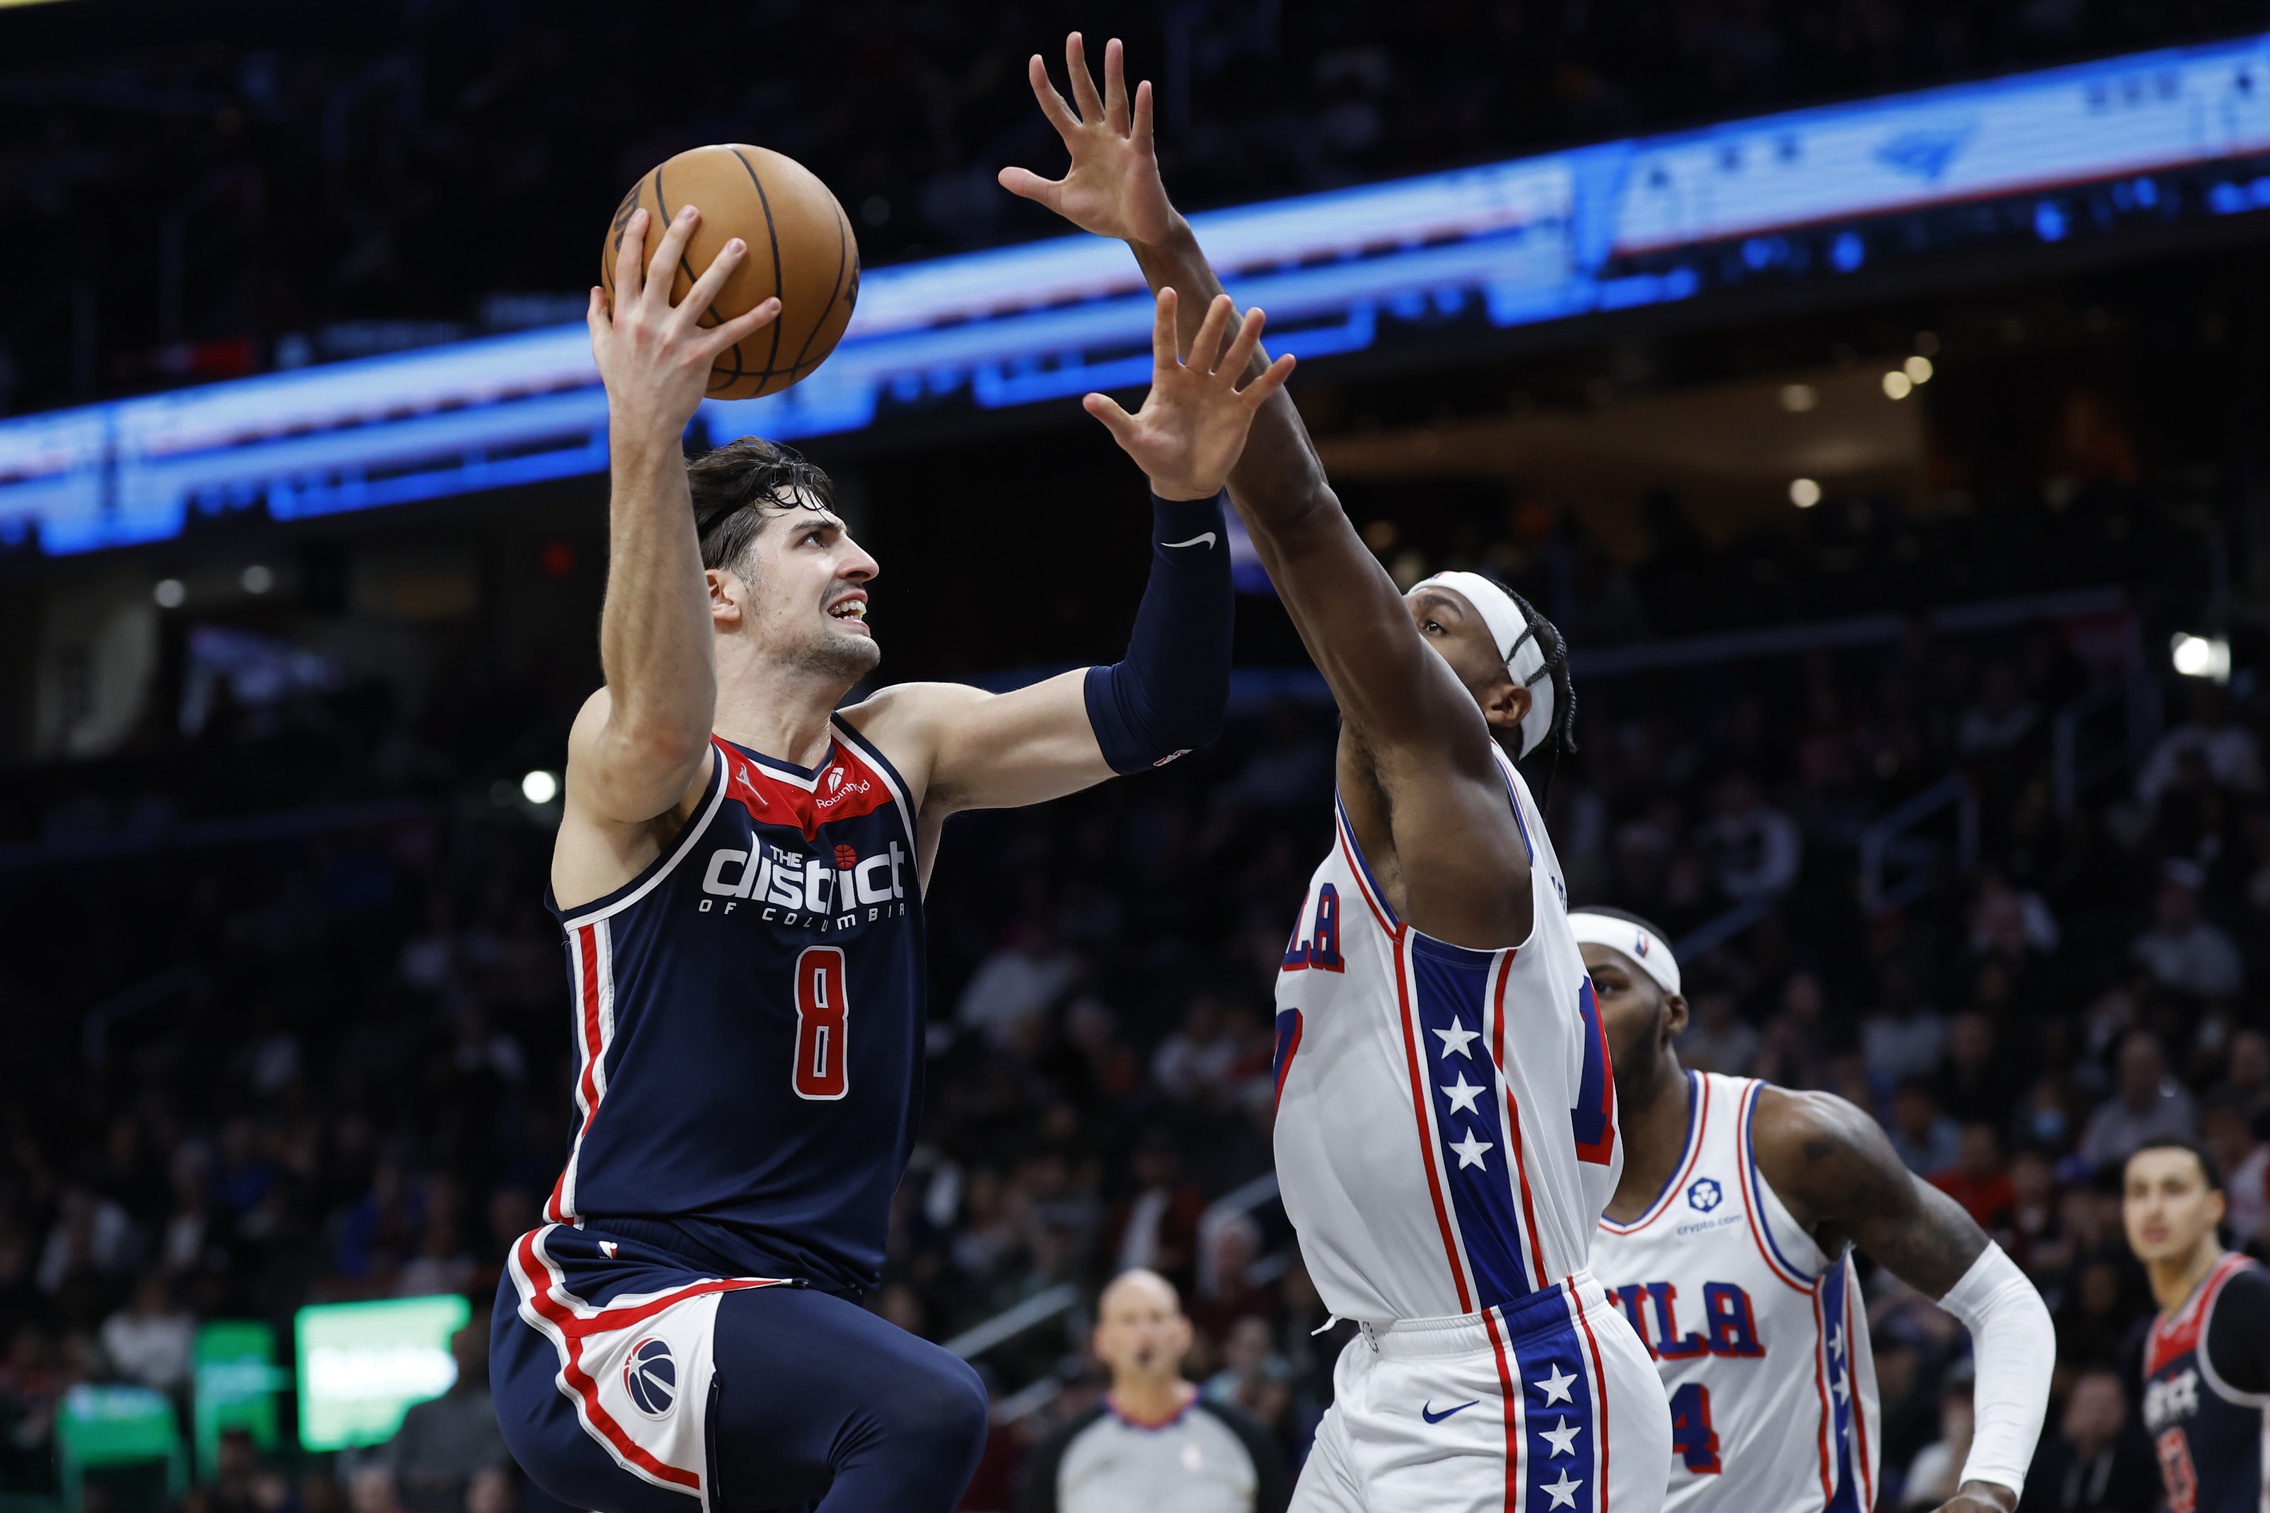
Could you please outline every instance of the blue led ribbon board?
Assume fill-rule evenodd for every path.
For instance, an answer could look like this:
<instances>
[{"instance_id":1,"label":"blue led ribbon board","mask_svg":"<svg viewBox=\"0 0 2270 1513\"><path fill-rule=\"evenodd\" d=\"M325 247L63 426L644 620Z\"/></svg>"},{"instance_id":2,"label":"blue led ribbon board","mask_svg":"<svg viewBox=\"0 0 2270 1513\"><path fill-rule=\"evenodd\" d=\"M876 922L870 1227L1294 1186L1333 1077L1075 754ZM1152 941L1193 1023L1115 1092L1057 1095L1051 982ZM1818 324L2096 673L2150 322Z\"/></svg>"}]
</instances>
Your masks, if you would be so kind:
<instances>
[{"instance_id":1,"label":"blue led ribbon board","mask_svg":"<svg viewBox=\"0 0 2270 1513\"><path fill-rule=\"evenodd\" d=\"M1889 260L1954 259L1968 246L2116 233L2127 225L2270 209L2270 35L1810 110L1209 213L1192 220L1233 293L1270 311L1270 347L1312 358L1425 339L1448 328L1499 329L1703 297L1756 280L1836 278ZM63 554L162 540L245 511L287 521L605 470L605 406L582 325L570 325L0 421L0 552ZM848 334L827 364L795 389L759 400L705 403L700 421L712 441L750 433L792 439L857 431L905 414L958 406L996 409L1142 383L1149 372L1150 301L1124 247L1076 236L868 271Z\"/></svg>"}]
</instances>

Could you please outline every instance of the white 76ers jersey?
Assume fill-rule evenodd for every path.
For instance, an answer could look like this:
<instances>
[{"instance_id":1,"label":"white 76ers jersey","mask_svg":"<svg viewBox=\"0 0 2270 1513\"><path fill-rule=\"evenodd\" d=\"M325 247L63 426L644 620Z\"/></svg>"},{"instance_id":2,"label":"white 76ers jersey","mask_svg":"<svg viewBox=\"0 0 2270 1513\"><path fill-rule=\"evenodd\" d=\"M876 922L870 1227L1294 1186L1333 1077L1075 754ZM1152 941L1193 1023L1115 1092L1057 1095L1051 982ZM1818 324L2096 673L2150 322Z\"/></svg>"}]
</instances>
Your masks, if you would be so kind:
<instances>
[{"instance_id":1,"label":"white 76ers jersey","mask_svg":"<svg viewBox=\"0 0 2270 1513\"><path fill-rule=\"evenodd\" d=\"M1326 1306L1343 1317L1376 1322L1466 1314L1515 1302L1585 1268L1595 1224L1621 1173L1608 1054L1589 978L1569 925L1559 863L1526 784L1501 753L1497 756L1529 853L1535 923L1523 945L1488 952L1435 941L1398 920L1373 884L1344 812L1336 807L1336 847L1315 871L1277 982L1275 1161L1285 1207L1297 1230L1305 1264Z\"/></svg>"},{"instance_id":2,"label":"white 76ers jersey","mask_svg":"<svg viewBox=\"0 0 2270 1513\"><path fill-rule=\"evenodd\" d=\"M1601 1219L1591 1266L1656 1359L1672 1413L1673 1453L1664 1509L1685 1513L1770 1509L1799 1513L1865 1513L1875 1505L1879 1415L1864 1308L1850 1254L1827 1258L1763 1181L1750 1146L1750 1126L1761 1081L1689 1071L1691 1111L1687 1143L1662 1194L1630 1225Z\"/></svg>"}]
</instances>

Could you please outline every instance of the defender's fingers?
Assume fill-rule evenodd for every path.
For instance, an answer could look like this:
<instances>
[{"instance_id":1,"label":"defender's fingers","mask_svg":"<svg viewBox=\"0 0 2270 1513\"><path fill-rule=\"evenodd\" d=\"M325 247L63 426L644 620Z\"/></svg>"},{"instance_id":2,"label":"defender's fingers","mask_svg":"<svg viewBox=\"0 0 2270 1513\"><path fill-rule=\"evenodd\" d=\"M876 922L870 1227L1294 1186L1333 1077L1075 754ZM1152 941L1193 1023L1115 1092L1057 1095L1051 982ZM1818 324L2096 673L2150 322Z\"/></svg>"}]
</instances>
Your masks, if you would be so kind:
<instances>
[{"instance_id":1,"label":"defender's fingers","mask_svg":"<svg viewBox=\"0 0 2270 1513\"><path fill-rule=\"evenodd\" d=\"M1224 354L1217 371L1219 376L1233 386L1244 374L1257 349L1266 318L1262 309L1255 307L1247 311Z\"/></svg>"},{"instance_id":2,"label":"defender's fingers","mask_svg":"<svg viewBox=\"0 0 2270 1513\"><path fill-rule=\"evenodd\" d=\"M1209 305L1191 348L1191 363L1203 372L1212 373L1222 366L1218 359L1222 350L1233 308L1232 302L1227 294L1217 296Z\"/></svg>"},{"instance_id":3,"label":"defender's fingers","mask_svg":"<svg viewBox=\"0 0 2270 1513\"><path fill-rule=\"evenodd\" d=\"M1150 81L1144 80L1138 84L1135 92L1130 137L1131 142L1146 153L1152 150L1153 124L1153 89Z\"/></svg>"},{"instance_id":4,"label":"defender's fingers","mask_svg":"<svg viewBox=\"0 0 2270 1513\"><path fill-rule=\"evenodd\" d=\"M1009 192L1040 204L1052 210L1059 210L1063 185L1061 180L1048 180L1027 169L1013 166L1000 169L996 180Z\"/></svg>"},{"instance_id":5,"label":"defender's fingers","mask_svg":"<svg viewBox=\"0 0 2270 1513\"><path fill-rule=\"evenodd\" d=\"M1087 64L1082 35L1076 31L1068 34L1067 43L1068 72L1074 100L1084 124L1095 125L1103 118L1103 104Z\"/></svg>"},{"instance_id":6,"label":"defender's fingers","mask_svg":"<svg viewBox=\"0 0 2270 1513\"><path fill-rule=\"evenodd\" d=\"M1079 125L1078 119L1049 78L1044 60L1037 52L1028 61L1028 77L1037 100L1046 118L1060 134L1068 137Z\"/></svg>"},{"instance_id":7,"label":"defender's fingers","mask_svg":"<svg viewBox=\"0 0 2270 1513\"><path fill-rule=\"evenodd\" d=\"M1239 392L1239 396L1250 408L1257 409L1284 386L1297 365L1295 356L1288 353L1280 356L1260 375Z\"/></svg>"},{"instance_id":8,"label":"defender's fingers","mask_svg":"<svg viewBox=\"0 0 2270 1513\"><path fill-rule=\"evenodd\" d=\"M775 297L768 299L749 311L710 330L703 345L708 356L713 358L779 318L781 301Z\"/></svg>"},{"instance_id":9,"label":"defender's fingers","mask_svg":"<svg viewBox=\"0 0 2270 1513\"><path fill-rule=\"evenodd\" d=\"M1156 298L1153 340L1155 371L1163 374L1171 371L1180 365L1177 336L1178 295L1172 287L1162 287Z\"/></svg>"},{"instance_id":10,"label":"defender's fingers","mask_svg":"<svg viewBox=\"0 0 2270 1513\"><path fill-rule=\"evenodd\" d=\"M1124 447L1129 446L1134 438L1135 418L1107 395L1091 392L1082 399L1083 409L1102 423Z\"/></svg>"},{"instance_id":11,"label":"defender's fingers","mask_svg":"<svg viewBox=\"0 0 2270 1513\"><path fill-rule=\"evenodd\" d=\"M1130 126L1129 105L1124 73L1124 48L1121 40L1115 37L1106 42L1104 101L1106 123L1112 131L1121 135L1127 134Z\"/></svg>"},{"instance_id":12,"label":"defender's fingers","mask_svg":"<svg viewBox=\"0 0 2270 1513\"><path fill-rule=\"evenodd\" d=\"M645 236L650 220L649 211L641 208L634 211L625 223L616 251L614 287L616 292L612 313L618 313L630 301L636 299L643 286L642 257Z\"/></svg>"},{"instance_id":13,"label":"defender's fingers","mask_svg":"<svg viewBox=\"0 0 2270 1513\"><path fill-rule=\"evenodd\" d=\"M647 268L647 283L640 295L649 305L667 308L671 303L669 293L674 284L674 276L682 261L684 249L700 219L700 214L696 206L683 206L673 219Z\"/></svg>"},{"instance_id":14,"label":"defender's fingers","mask_svg":"<svg viewBox=\"0 0 2270 1513\"><path fill-rule=\"evenodd\" d=\"M744 241L738 237L730 239L691 287L686 297L676 308L674 319L681 328L691 327L710 309L728 278L744 259L747 249Z\"/></svg>"}]
</instances>

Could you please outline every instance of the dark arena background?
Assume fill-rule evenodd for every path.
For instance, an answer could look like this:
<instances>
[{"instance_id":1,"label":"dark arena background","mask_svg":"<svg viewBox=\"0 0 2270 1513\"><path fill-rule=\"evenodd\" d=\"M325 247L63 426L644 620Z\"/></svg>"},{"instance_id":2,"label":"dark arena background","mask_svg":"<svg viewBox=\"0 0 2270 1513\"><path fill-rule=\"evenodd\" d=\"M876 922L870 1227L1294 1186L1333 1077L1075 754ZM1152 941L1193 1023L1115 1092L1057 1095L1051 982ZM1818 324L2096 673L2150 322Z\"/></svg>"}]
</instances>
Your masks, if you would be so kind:
<instances>
[{"instance_id":1,"label":"dark arena background","mask_svg":"<svg viewBox=\"0 0 2270 1513\"><path fill-rule=\"evenodd\" d=\"M1837 1092L1879 1116L1907 1165L1956 1196L2032 1277L2057 1320L2058 1370L2044 1457L2086 1372L2132 1367L2150 1297L2120 1233L2118 1163L2146 1132L2197 1134L2232 1175L2228 1243L2261 1248L2270 1153L2270 792L2263 767L2270 596L2270 18L2226 0L1732 0L1044 3L853 0L644 7L412 0L349 6L69 0L0 9L0 1335L0 1513L550 1513L484 1426L486 1315L508 1243L533 1223L572 1133L561 940L541 905L569 717L594 686L606 552L606 410L580 321L600 234L623 185L667 154L710 140L766 143L816 170L853 216L867 269L857 318L825 370L785 396L705 408L688 439L788 438L834 474L844 515L877 559L878 678L1014 684L1121 653L1144 573L1144 485L1077 398L1144 382L1147 309L1133 261L999 190L998 166L1062 166L1021 70L1077 26L1157 82L1163 172L1238 292L1304 362L1291 387L1362 535L1401 584L1448 566L1494 571L1558 621L1573 648L1579 751L1552 778L1549 815L1573 899L1641 911L1675 934L1695 1012L1686 1063ZM1012 1508L1027 1448L1099 1395L1087 1330L1101 1282L1143 1260L1181 1285L1198 1332L1188 1374L1267 1424L1289 1466L1306 1455L1341 1343L1303 1270L1271 1176L1271 982L1311 866L1330 841L1332 705L1256 564L1242 574L1229 730L1174 766L1041 808L956 819L935 864L926 1104L875 1311L978 1365L994 1427L965 1509ZM1882 1508L1934 1445L1968 1436L1964 1330L1885 1273L1867 1292L1883 1395Z\"/></svg>"}]
</instances>

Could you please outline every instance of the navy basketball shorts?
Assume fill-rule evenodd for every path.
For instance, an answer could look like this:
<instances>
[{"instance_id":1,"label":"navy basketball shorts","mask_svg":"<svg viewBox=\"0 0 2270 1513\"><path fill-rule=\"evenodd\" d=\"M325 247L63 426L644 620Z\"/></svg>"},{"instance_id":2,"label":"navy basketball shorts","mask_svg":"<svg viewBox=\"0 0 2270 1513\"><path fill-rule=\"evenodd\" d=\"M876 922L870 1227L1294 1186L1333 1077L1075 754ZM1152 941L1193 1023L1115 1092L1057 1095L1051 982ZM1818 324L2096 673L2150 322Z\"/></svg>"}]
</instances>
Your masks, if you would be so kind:
<instances>
[{"instance_id":1,"label":"navy basketball shorts","mask_svg":"<svg viewBox=\"0 0 2270 1513\"><path fill-rule=\"evenodd\" d=\"M958 1500L984 1449L987 1404L984 1389L969 1364L837 1296L776 1279L714 1277L654 1249L596 1231L551 1224L516 1241L500 1285L492 1327L491 1383L500 1426L516 1460L537 1484L572 1507L606 1513L764 1513L768 1510L817 1509L824 1513L947 1512Z\"/></svg>"}]
</instances>

